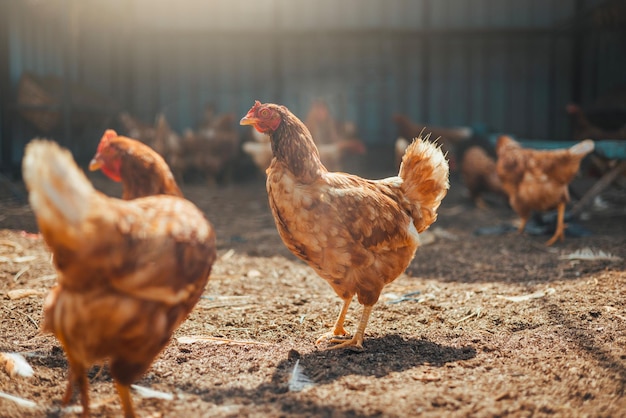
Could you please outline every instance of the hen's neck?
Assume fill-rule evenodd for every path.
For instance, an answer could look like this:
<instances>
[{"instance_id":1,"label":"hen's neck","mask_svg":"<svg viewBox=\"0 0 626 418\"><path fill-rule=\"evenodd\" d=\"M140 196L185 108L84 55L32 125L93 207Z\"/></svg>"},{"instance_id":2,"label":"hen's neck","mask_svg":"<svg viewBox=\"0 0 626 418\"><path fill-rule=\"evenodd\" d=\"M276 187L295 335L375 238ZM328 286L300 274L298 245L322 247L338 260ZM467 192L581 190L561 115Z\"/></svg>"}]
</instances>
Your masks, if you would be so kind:
<instances>
[{"instance_id":1,"label":"hen's neck","mask_svg":"<svg viewBox=\"0 0 626 418\"><path fill-rule=\"evenodd\" d=\"M282 163L298 178L305 183L310 183L317 179L323 172L327 171L320 161L319 152L312 138L308 128L293 115L284 115L282 122L273 134L270 135L273 154L277 161Z\"/></svg>"},{"instance_id":2,"label":"hen's neck","mask_svg":"<svg viewBox=\"0 0 626 418\"><path fill-rule=\"evenodd\" d=\"M122 163L121 168L121 173L123 192L122 199L127 200L154 195L163 194L183 197L182 193L178 187L172 174L167 167L163 167L159 165L158 161L143 160L134 158L125 158Z\"/></svg>"}]
</instances>

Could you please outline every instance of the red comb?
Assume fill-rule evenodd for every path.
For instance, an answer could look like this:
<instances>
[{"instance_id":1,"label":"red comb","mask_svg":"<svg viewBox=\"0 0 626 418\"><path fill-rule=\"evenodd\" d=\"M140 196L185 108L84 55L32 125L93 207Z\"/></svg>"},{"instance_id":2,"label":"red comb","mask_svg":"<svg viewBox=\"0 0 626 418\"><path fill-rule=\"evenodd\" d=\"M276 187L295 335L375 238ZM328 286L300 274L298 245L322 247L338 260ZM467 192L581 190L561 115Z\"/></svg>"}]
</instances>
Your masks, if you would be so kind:
<instances>
[{"instance_id":1,"label":"red comb","mask_svg":"<svg viewBox=\"0 0 626 418\"><path fill-rule=\"evenodd\" d=\"M257 109L262 106L262 103L260 101L256 100L253 106L250 109L247 114L247 116L251 116L255 114L253 113L256 113Z\"/></svg>"},{"instance_id":2,"label":"red comb","mask_svg":"<svg viewBox=\"0 0 626 418\"><path fill-rule=\"evenodd\" d=\"M115 130L111 129L107 129L104 134L103 138L107 138L109 140L117 137L118 135Z\"/></svg>"},{"instance_id":3,"label":"red comb","mask_svg":"<svg viewBox=\"0 0 626 418\"><path fill-rule=\"evenodd\" d=\"M102 149L108 145L111 140L118 137L118 135L115 130L111 129L107 129L101 139L97 149L97 153L101 152Z\"/></svg>"}]
</instances>

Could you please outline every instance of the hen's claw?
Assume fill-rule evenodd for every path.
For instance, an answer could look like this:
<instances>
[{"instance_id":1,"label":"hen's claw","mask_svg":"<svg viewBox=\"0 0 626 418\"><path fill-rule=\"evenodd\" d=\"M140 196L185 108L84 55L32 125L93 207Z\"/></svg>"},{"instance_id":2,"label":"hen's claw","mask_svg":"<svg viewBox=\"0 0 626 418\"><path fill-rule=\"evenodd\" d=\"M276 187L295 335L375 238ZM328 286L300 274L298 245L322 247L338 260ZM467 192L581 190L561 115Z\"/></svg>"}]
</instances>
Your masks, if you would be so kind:
<instances>
[{"instance_id":1,"label":"hen's claw","mask_svg":"<svg viewBox=\"0 0 626 418\"><path fill-rule=\"evenodd\" d=\"M318 345L324 341L329 341L335 338L348 335L348 333L343 326L344 322L349 306L351 302L352 298L350 298L345 300L342 308L333 328L333 331L325 333L317 339L315 344Z\"/></svg>"},{"instance_id":2,"label":"hen's claw","mask_svg":"<svg viewBox=\"0 0 626 418\"><path fill-rule=\"evenodd\" d=\"M343 335L336 335L332 332L328 332L319 337L316 341L316 346L323 342L326 342L332 344L337 344L326 348L326 349L330 350L342 348L348 348L355 351L363 351L362 338L358 338L358 336L352 336L346 333Z\"/></svg>"},{"instance_id":3,"label":"hen's claw","mask_svg":"<svg viewBox=\"0 0 626 418\"><path fill-rule=\"evenodd\" d=\"M315 344L318 345L322 343L323 342L332 342L330 343L337 341L341 342L350 337L347 332L348 331L342 330L342 333L328 332L322 335L316 340Z\"/></svg>"},{"instance_id":4,"label":"hen's claw","mask_svg":"<svg viewBox=\"0 0 626 418\"><path fill-rule=\"evenodd\" d=\"M345 348L349 349L353 351L363 351L362 338L356 338L359 336L355 336L348 340L342 339L332 339L328 342L332 343L336 343L337 345L332 346L327 349L330 350Z\"/></svg>"},{"instance_id":5,"label":"hen's claw","mask_svg":"<svg viewBox=\"0 0 626 418\"><path fill-rule=\"evenodd\" d=\"M364 334L365 328L372 310L372 306L364 306L362 316L354 336L347 340L341 338L337 335L331 337L328 342L338 344L327 349L331 350L345 348L350 349L354 351L363 351L363 344ZM341 329L345 333L345 329L344 331L342 326ZM337 332L337 328L335 328L335 333Z\"/></svg>"}]
</instances>

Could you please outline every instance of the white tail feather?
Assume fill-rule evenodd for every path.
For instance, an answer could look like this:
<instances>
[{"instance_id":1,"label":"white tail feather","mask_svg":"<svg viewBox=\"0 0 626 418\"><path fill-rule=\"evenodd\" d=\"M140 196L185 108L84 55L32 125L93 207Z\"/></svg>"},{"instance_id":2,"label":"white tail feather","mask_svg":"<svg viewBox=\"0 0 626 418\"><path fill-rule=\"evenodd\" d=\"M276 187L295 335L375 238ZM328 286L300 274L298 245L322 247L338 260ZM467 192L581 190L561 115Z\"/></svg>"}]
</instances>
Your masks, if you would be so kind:
<instances>
[{"instance_id":1,"label":"white tail feather","mask_svg":"<svg viewBox=\"0 0 626 418\"><path fill-rule=\"evenodd\" d=\"M406 197L412 204L412 214L418 233L422 232L437 219L437 210L449 187L449 170L448 163L440 147L430 142L428 134L424 139L416 138L407 148L400 166L399 175L403 180L402 187Z\"/></svg>"},{"instance_id":2,"label":"white tail feather","mask_svg":"<svg viewBox=\"0 0 626 418\"><path fill-rule=\"evenodd\" d=\"M595 145L593 140L588 139L583 141L582 141L574 145L569 149L572 154L577 155L586 155L594 150Z\"/></svg>"},{"instance_id":3,"label":"white tail feather","mask_svg":"<svg viewBox=\"0 0 626 418\"><path fill-rule=\"evenodd\" d=\"M404 153L409 144L408 140L403 137L398 137L396 140L395 145L395 149L396 155L399 155L401 159L401 157Z\"/></svg>"},{"instance_id":4,"label":"white tail feather","mask_svg":"<svg viewBox=\"0 0 626 418\"><path fill-rule=\"evenodd\" d=\"M25 149L25 154L22 164L23 177L29 191L29 200L32 208L38 218L47 222L60 222L59 216L65 220L67 224L75 226L84 219L92 202L90 198L95 190L80 168L76 165L70 152L51 141L37 139L30 142Z\"/></svg>"}]
</instances>

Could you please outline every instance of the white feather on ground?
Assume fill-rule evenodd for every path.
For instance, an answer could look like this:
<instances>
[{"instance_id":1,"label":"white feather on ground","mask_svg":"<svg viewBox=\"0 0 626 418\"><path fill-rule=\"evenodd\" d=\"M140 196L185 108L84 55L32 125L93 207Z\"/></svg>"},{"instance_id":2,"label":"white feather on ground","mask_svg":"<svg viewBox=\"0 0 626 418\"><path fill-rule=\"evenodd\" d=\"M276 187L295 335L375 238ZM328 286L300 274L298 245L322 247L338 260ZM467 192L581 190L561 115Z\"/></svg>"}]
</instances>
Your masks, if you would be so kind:
<instances>
[{"instance_id":1,"label":"white feather on ground","mask_svg":"<svg viewBox=\"0 0 626 418\"><path fill-rule=\"evenodd\" d=\"M158 391L153 389L133 384L131 388L135 390L138 395L143 398L148 398L168 400L174 400L174 395L170 393Z\"/></svg>"},{"instance_id":2,"label":"white feather on ground","mask_svg":"<svg viewBox=\"0 0 626 418\"><path fill-rule=\"evenodd\" d=\"M0 392L0 398L8 400L13 402L19 405L20 406L31 408L35 408L38 406L35 402L22 398L18 397L2 392Z\"/></svg>"},{"instance_id":3,"label":"white feather on ground","mask_svg":"<svg viewBox=\"0 0 626 418\"><path fill-rule=\"evenodd\" d=\"M0 361L4 364L5 368L11 377L19 376L22 377L31 377L34 375L34 371L30 365L27 361L21 354L17 353L0 353Z\"/></svg>"},{"instance_id":4,"label":"white feather on ground","mask_svg":"<svg viewBox=\"0 0 626 418\"><path fill-rule=\"evenodd\" d=\"M299 358L295 364L293 369L291 375L288 385L289 391L294 392L298 392L310 387L314 386L314 382L307 376L302 372L299 366Z\"/></svg>"},{"instance_id":5,"label":"white feather on ground","mask_svg":"<svg viewBox=\"0 0 626 418\"><path fill-rule=\"evenodd\" d=\"M573 260L596 261L600 260L613 261L620 261L623 259L621 257L605 252L601 250L595 251L588 247L576 251L566 255L560 256L559 259L564 260Z\"/></svg>"}]
</instances>

